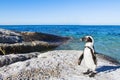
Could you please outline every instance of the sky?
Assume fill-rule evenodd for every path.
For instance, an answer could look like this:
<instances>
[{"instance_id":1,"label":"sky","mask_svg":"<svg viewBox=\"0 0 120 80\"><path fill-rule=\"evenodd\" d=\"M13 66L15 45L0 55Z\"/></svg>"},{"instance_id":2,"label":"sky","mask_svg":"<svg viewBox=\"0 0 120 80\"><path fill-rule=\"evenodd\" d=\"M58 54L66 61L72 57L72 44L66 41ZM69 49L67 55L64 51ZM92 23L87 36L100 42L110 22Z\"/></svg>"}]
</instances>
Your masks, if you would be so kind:
<instances>
[{"instance_id":1,"label":"sky","mask_svg":"<svg viewBox=\"0 0 120 80\"><path fill-rule=\"evenodd\" d=\"M0 25L37 25L52 25L56 24L67 25L120 25L120 0L0 0Z\"/></svg>"}]
</instances>

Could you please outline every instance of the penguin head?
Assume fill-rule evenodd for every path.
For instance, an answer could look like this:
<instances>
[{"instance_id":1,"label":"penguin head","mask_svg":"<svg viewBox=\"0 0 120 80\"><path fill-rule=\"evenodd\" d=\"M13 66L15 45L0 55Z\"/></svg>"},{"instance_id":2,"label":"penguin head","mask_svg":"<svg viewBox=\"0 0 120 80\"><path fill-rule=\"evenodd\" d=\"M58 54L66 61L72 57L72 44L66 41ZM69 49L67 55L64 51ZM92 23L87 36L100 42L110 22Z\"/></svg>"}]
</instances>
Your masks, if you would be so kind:
<instances>
[{"instance_id":1,"label":"penguin head","mask_svg":"<svg viewBox=\"0 0 120 80\"><path fill-rule=\"evenodd\" d=\"M89 42L94 43L94 40L92 36L86 36L82 38L81 37L80 41Z\"/></svg>"}]
</instances>

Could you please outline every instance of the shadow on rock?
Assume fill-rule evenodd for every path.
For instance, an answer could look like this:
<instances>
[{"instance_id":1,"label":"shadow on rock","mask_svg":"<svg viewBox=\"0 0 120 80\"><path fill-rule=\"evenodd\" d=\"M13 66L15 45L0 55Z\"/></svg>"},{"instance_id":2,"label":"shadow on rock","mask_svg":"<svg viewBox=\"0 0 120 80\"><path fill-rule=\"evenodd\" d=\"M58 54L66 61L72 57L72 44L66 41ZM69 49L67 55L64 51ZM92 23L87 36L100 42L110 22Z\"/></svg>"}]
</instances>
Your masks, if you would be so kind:
<instances>
[{"instance_id":1,"label":"shadow on rock","mask_svg":"<svg viewBox=\"0 0 120 80\"><path fill-rule=\"evenodd\" d=\"M99 72L97 73L108 71L109 72L114 71L119 68L120 68L120 66L101 66L99 69L98 67L96 71Z\"/></svg>"}]
</instances>

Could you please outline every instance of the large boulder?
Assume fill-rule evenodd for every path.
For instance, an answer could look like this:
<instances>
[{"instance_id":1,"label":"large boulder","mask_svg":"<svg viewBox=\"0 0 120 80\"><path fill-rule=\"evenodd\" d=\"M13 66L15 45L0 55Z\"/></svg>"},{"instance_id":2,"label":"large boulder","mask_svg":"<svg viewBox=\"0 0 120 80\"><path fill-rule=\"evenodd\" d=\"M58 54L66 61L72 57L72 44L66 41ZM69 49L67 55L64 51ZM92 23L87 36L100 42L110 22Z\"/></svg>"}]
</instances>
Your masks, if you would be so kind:
<instances>
[{"instance_id":1,"label":"large boulder","mask_svg":"<svg viewBox=\"0 0 120 80\"><path fill-rule=\"evenodd\" d=\"M82 65L78 65L78 59L79 57L82 53L82 51L70 50L58 50L54 51L51 51L43 53L41 53L36 57L33 58L29 60L23 61L19 61L11 64L7 66L4 66L0 68L0 80L119 80L120 78L120 67L117 63L117 65L108 60L104 59L106 58L104 55L104 57L99 54L97 54L98 64L97 68L98 74L93 78L88 77L90 76L84 75L83 76L83 71L87 70L86 69L83 62L82 61ZM12 56L11 60L13 58ZM22 56L24 56L23 54ZM17 58L19 58L18 56Z\"/></svg>"},{"instance_id":2,"label":"large boulder","mask_svg":"<svg viewBox=\"0 0 120 80\"><path fill-rule=\"evenodd\" d=\"M18 33L13 31L2 29L0 29L0 43L15 43L22 42L22 36Z\"/></svg>"},{"instance_id":3,"label":"large boulder","mask_svg":"<svg viewBox=\"0 0 120 80\"><path fill-rule=\"evenodd\" d=\"M69 40L71 38L65 37L63 37L49 34L34 32L17 32L8 30L0 29L0 55L7 54L15 53L13 54L20 53L25 53L34 52L39 51L37 52L44 51L45 51L53 49L59 46Z\"/></svg>"},{"instance_id":4,"label":"large boulder","mask_svg":"<svg viewBox=\"0 0 120 80\"><path fill-rule=\"evenodd\" d=\"M1 47L0 53L1 55L5 54L3 55L8 54L15 54L22 53L20 54L24 53L25 55L25 53L34 52L38 52L51 50L57 47L63 43L59 42L57 43L56 41L55 43L53 42L51 43L43 41L32 41L30 42L24 42L20 43L8 44L0 44L0 49Z\"/></svg>"},{"instance_id":5,"label":"large boulder","mask_svg":"<svg viewBox=\"0 0 120 80\"><path fill-rule=\"evenodd\" d=\"M2 56L1 54L0 59L0 67L6 66L16 62L23 61L33 58L37 57L40 53L38 52L33 52L35 53L22 54L14 54L4 55Z\"/></svg>"}]
</instances>

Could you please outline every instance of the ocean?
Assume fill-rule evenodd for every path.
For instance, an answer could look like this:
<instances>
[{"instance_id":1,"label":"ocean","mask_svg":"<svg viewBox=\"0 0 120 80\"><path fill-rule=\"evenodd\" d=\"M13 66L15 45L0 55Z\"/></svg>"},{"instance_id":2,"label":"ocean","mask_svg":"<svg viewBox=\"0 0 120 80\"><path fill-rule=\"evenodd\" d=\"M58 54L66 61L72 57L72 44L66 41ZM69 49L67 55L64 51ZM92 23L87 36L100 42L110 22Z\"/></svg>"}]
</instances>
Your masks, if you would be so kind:
<instances>
[{"instance_id":1,"label":"ocean","mask_svg":"<svg viewBox=\"0 0 120 80\"><path fill-rule=\"evenodd\" d=\"M104 25L100 26L99 24L98 26L92 25L94 26L90 25L1 25L0 28L12 30L21 31L39 32L45 33L52 34L60 36L63 36L72 37L72 40L71 40L65 44L64 44L59 47L55 49L58 50L83 50L84 46L84 43L79 41L80 38L86 36L86 35L90 35L93 36L93 37L95 41L95 51L111 57L116 59L116 60L120 61L120 26Z\"/></svg>"}]
</instances>

